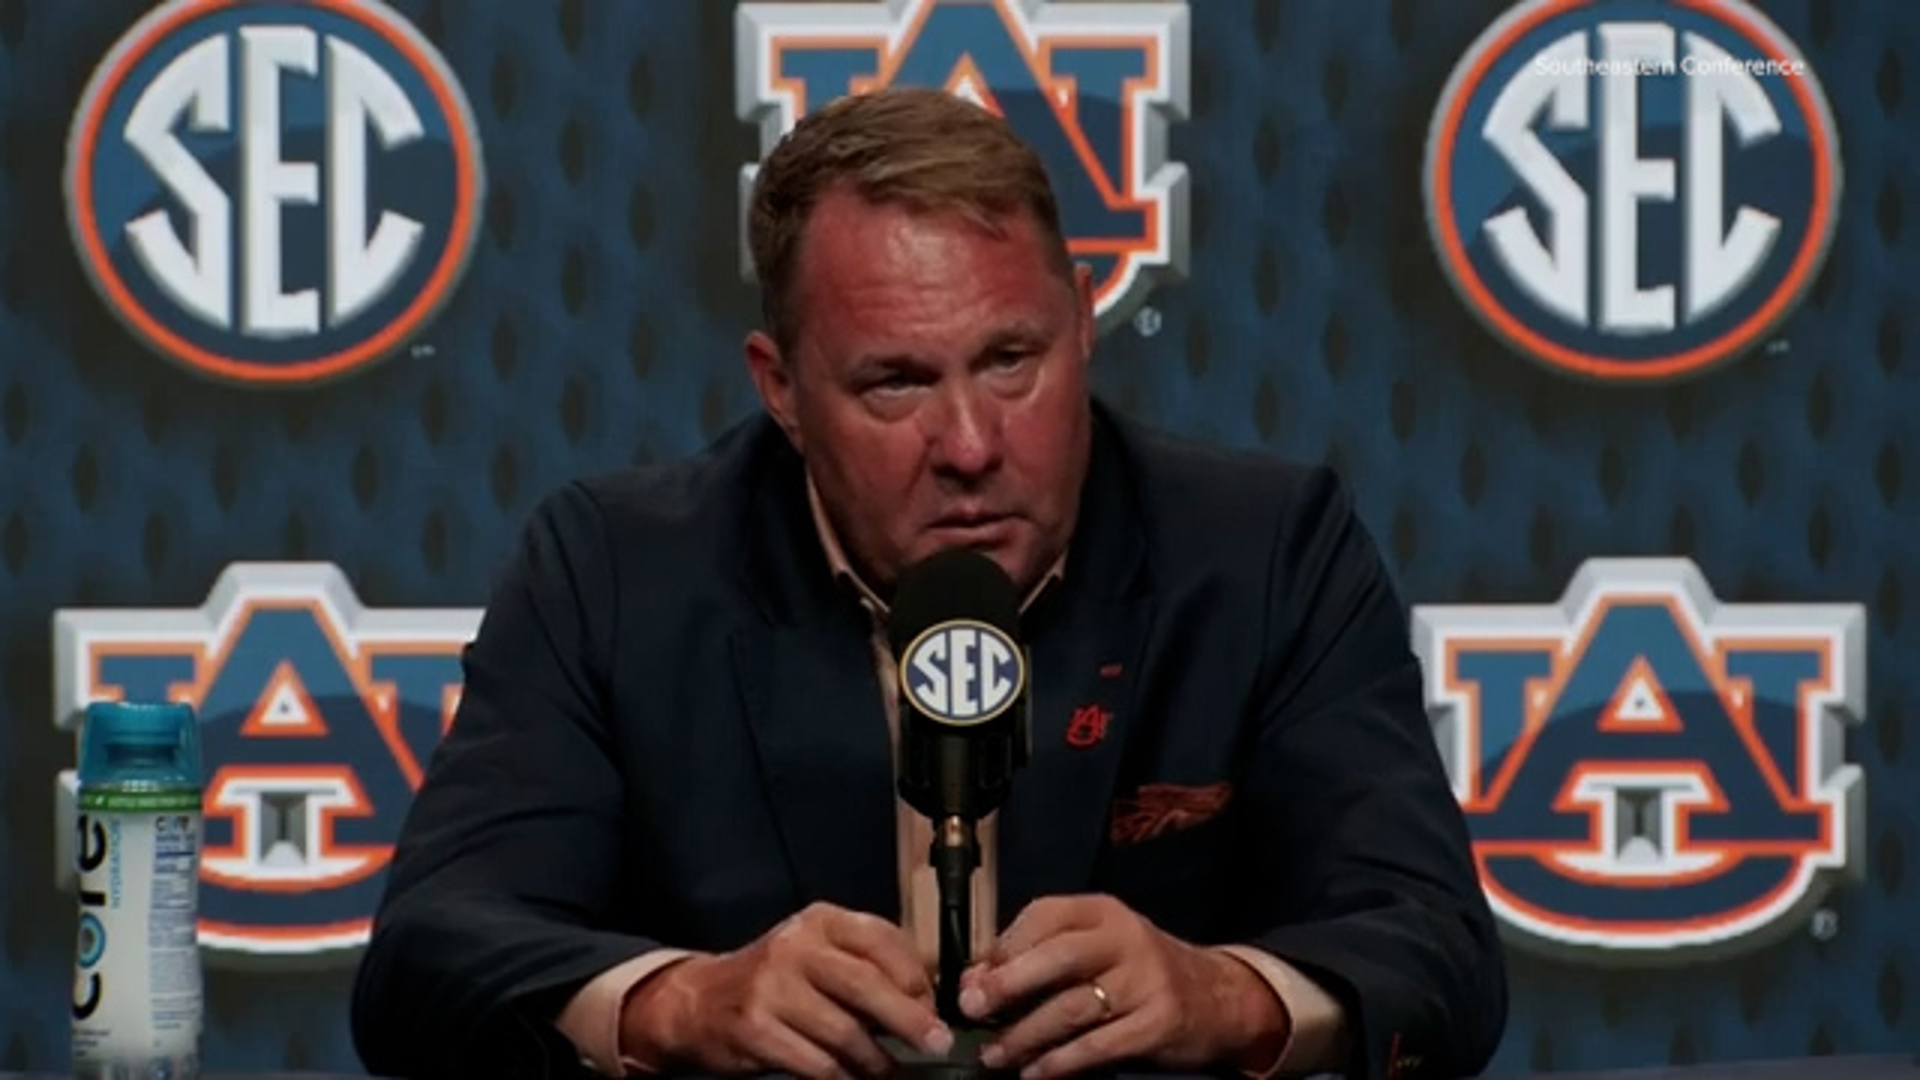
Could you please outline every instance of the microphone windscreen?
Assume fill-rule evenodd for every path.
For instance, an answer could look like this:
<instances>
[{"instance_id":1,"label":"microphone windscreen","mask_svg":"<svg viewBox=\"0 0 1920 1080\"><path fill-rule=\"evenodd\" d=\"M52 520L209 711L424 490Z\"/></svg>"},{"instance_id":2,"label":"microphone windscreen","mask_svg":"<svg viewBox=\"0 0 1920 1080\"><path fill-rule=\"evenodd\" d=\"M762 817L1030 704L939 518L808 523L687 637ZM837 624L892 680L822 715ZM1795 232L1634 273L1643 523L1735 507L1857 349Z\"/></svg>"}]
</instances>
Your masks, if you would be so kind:
<instances>
[{"instance_id":1,"label":"microphone windscreen","mask_svg":"<svg viewBox=\"0 0 1920 1080\"><path fill-rule=\"evenodd\" d=\"M974 550L962 547L943 550L905 569L897 583L888 621L888 634L896 656L926 629L950 619L972 619L992 625L1017 641L1019 613L1013 582L991 558Z\"/></svg>"}]
</instances>

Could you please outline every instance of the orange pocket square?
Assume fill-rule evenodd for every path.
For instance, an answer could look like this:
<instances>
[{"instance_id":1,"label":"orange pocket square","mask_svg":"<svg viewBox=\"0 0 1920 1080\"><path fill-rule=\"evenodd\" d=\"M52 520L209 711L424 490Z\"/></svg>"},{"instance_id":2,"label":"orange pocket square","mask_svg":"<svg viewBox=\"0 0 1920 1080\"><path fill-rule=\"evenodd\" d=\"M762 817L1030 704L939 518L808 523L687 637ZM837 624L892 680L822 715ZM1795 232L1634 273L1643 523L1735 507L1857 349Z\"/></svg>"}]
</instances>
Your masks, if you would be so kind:
<instances>
[{"instance_id":1,"label":"orange pocket square","mask_svg":"<svg viewBox=\"0 0 1920 1080\"><path fill-rule=\"evenodd\" d=\"M1210 784L1194 786L1164 783L1142 785L1134 795L1115 800L1110 825L1110 840L1117 845L1140 843L1161 835L1194 827L1214 818L1224 811L1232 796L1232 783L1223 781Z\"/></svg>"}]
</instances>

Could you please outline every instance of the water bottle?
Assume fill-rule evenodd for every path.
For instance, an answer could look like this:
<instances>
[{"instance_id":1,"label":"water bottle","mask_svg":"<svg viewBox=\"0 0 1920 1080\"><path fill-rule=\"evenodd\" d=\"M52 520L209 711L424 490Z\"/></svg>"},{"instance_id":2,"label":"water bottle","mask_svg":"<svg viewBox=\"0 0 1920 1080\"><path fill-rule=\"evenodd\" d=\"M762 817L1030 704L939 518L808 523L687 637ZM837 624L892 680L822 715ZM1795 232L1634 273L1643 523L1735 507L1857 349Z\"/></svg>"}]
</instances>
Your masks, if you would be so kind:
<instances>
[{"instance_id":1,"label":"water bottle","mask_svg":"<svg viewBox=\"0 0 1920 1080\"><path fill-rule=\"evenodd\" d=\"M78 772L78 829L79 923L72 1005L73 1076L87 1080L191 1080L199 1075L199 1048L203 1019L202 976L196 930L203 785L195 719L188 705L111 702L90 705L83 724Z\"/></svg>"}]
</instances>

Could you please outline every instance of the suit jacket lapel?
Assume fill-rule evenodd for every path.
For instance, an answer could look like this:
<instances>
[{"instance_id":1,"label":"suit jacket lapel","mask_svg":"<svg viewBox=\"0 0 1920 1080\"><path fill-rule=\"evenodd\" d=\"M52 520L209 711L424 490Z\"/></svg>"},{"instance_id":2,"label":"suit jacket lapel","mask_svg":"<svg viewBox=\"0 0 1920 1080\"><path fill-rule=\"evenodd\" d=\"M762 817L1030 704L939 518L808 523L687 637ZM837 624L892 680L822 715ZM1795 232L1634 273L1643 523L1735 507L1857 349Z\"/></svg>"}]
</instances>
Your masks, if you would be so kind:
<instances>
[{"instance_id":1,"label":"suit jacket lapel","mask_svg":"<svg viewBox=\"0 0 1920 1080\"><path fill-rule=\"evenodd\" d=\"M1000 824L1000 907L1003 924L1039 896L1088 891L1106 838L1114 787L1133 710L1135 680L1150 618L1150 603L1142 599L1114 605L1086 605L1034 643L1035 674L1032 703L1032 755L1028 766L1016 775Z\"/></svg>"},{"instance_id":2,"label":"suit jacket lapel","mask_svg":"<svg viewBox=\"0 0 1920 1080\"><path fill-rule=\"evenodd\" d=\"M1005 924L1036 897L1087 891L1106 840L1115 784L1132 718L1154 603L1146 569L1144 534L1120 443L1103 419L1095 425L1095 444L1065 577L1026 614L1035 670L1031 702L1032 755L1028 766L1016 775L1000 824L1000 914Z\"/></svg>"},{"instance_id":3,"label":"suit jacket lapel","mask_svg":"<svg viewBox=\"0 0 1920 1080\"><path fill-rule=\"evenodd\" d=\"M823 624L761 628L736 637L736 667L766 789L796 887L797 906L819 899L890 918L898 918L899 904L895 835L897 811L885 718L870 654L863 639Z\"/></svg>"},{"instance_id":4,"label":"suit jacket lapel","mask_svg":"<svg viewBox=\"0 0 1920 1080\"><path fill-rule=\"evenodd\" d=\"M797 907L818 899L897 919L899 902L896 849L896 803L888 732L870 645L871 621L857 601L833 582L812 525L799 459L777 433L771 435L759 484L746 505L750 555L746 561L747 588L761 610L734 634L735 672L768 797L795 885Z\"/></svg>"}]
</instances>

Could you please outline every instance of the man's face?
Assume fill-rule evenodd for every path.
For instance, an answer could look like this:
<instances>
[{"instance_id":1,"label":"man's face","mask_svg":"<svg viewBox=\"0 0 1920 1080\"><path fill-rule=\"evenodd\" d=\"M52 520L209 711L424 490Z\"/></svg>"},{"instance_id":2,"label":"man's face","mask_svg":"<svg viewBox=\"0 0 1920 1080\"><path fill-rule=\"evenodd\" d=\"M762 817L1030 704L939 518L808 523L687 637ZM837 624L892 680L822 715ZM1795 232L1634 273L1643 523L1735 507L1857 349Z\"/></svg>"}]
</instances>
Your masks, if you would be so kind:
<instances>
[{"instance_id":1,"label":"man's face","mask_svg":"<svg viewBox=\"0 0 1920 1080\"><path fill-rule=\"evenodd\" d=\"M799 313L793 346L785 355L762 333L748 338L749 365L766 405L802 455L837 535L868 584L889 592L904 567L949 546L969 546L993 558L1024 593L1065 549L1074 525L1091 440L1087 370L1094 334L1089 273L1081 267L1068 282L1048 259L1041 231L1027 214L1008 215L1000 238L955 215L927 215L834 192L816 206L800 248L794 298Z\"/></svg>"}]
</instances>

